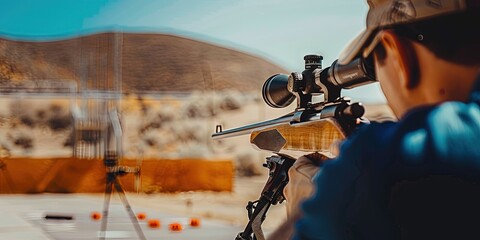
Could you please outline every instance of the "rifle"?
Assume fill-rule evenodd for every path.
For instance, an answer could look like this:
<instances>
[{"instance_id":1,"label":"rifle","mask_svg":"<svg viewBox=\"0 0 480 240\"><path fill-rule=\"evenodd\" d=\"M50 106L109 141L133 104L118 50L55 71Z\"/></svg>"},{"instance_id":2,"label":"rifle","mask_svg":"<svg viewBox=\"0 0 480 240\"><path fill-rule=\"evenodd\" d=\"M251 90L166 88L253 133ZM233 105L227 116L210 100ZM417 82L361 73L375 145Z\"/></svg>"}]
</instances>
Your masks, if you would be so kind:
<instances>
[{"instance_id":1,"label":"rifle","mask_svg":"<svg viewBox=\"0 0 480 240\"><path fill-rule=\"evenodd\" d=\"M302 73L294 72L289 75L277 74L267 79L262 88L262 95L266 104L275 108L284 108L296 100L296 108L292 113L273 119L240 127L227 130L223 130L221 125L216 125L216 132L211 136L215 140L249 134L251 144L261 150L267 150L275 154L267 159L263 166L269 169L269 177L258 200L248 202L247 207L249 221L244 231L236 235L236 240L265 239L261 226L271 205L282 203L285 199L282 191L288 182L288 171L296 159L283 152L287 151L318 152L328 157L335 157L330 147L336 142L342 140L352 133L357 126L363 122L362 117L365 111L363 105L357 102L353 103L347 98L340 95L342 89L349 89L376 81L371 59L358 58L346 65L341 65L336 61L329 67L322 69L322 63L323 57L319 55L307 55L304 57L305 63L305 69ZM319 102L312 102L312 96L323 94L324 100Z\"/></svg>"}]
</instances>

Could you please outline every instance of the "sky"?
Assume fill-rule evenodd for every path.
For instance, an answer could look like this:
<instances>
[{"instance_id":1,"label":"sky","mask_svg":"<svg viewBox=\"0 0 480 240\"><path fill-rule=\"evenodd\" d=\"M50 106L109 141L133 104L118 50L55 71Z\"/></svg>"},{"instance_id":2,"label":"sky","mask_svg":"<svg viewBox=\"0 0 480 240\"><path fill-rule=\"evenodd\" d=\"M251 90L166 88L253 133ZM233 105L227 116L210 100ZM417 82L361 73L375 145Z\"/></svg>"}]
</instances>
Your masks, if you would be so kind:
<instances>
[{"instance_id":1,"label":"sky","mask_svg":"<svg viewBox=\"0 0 480 240\"><path fill-rule=\"evenodd\" d=\"M32 40L40 41L67 38L99 31L153 32L173 34L192 38L239 50L268 59L289 71L303 71L303 55L314 53L324 56L323 67L329 66L338 56L344 47L364 28L367 9L367 3L361 0L186 0L18 0L0 0L0 35L11 39ZM367 102L385 102L377 83L343 92L355 100Z\"/></svg>"}]
</instances>

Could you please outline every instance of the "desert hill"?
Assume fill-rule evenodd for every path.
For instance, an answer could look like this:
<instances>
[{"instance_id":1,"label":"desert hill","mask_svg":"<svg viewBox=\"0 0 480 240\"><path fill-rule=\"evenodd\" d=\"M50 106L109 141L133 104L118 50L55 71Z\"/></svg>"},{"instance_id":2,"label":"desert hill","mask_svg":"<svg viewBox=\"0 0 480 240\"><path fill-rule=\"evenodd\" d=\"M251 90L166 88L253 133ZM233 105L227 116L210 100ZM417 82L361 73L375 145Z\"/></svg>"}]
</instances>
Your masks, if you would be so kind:
<instances>
[{"instance_id":1,"label":"desert hill","mask_svg":"<svg viewBox=\"0 0 480 240\"><path fill-rule=\"evenodd\" d=\"M74 79L82 88L87 87L91 89L112 89L116 72L122 79L122 87L124 92L213 90L236 89L242 91L259 91L265 79L273 74L286 71L280 67L258 57L207 43L176 36L159 34L113 33L101 33L66 40L45 42L31 42L0 39L0 81L4 84L17 83L23 80L50 79L58 80L63 79Z\"/></svg>"}]
</instances>

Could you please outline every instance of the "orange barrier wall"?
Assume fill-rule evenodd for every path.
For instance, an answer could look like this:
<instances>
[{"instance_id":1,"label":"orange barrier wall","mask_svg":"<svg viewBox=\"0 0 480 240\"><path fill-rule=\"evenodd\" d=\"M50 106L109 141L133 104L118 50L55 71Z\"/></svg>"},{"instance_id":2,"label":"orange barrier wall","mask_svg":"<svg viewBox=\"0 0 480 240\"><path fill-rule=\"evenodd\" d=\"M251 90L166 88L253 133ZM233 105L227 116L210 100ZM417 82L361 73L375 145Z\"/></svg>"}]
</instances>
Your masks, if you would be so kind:
<instances>
[{"instance_id":1,"label":"orange barrier wall","mask_svg":"<svg viewBox=\"0 0 480 240\"><path fill-rule=\"evenodd\" d=\"M45 192L54 193L99 193L105 191L105 168L102 160L91 160L68 158L44 159L18 158L0 159L0 193L41 193ZM148 193L206 190L215 191L232 191L234 174L232 161L228 160L180 159L178 160L143 160L140 164L141 169L140 178L140 191ZM135 176L131 173L119 178L126 191L135 191ZM119 165L132 166L137 166L137 160L123 159Z\"/></svg>"}]
</instances>

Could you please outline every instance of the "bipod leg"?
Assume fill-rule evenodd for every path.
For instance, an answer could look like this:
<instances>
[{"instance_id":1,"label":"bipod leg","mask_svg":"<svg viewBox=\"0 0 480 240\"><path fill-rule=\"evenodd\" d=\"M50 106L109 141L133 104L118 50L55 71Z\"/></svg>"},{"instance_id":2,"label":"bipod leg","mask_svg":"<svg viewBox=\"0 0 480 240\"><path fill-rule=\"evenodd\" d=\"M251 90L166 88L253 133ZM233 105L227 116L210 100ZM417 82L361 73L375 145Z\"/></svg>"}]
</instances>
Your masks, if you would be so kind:
<instances>
[{"instance_id":1,"label":"bipod leg","mask_svg":"<svg viewBox=\"0 0 480 240\"><path fill-rule=\"evenodd\" d=\"M266 214L272 204L274 205L280 203L284 200L283 190L288 181L288 171L295 161L295 159L287 155L278 154L267 158L266 162L263 166L269 169L269 177L261 193L259 200L253 202L249 202L247 206L249 221L243 232L239 233L236 238L236 240L266 240L261 226L266 217Z\"/></svg>"},{"instance_id":2,"label":"bipod leg","mask_svg":"<svg viewBox=\"0 0 480 240\"><path fill-rule=\"evenodd\" d=\"M266 198L262 196L259 200L252 202L248 202L247 209L249 217L249 221L244 231L239 233L234 240L265 240L265 238L262 228L261 230L261 225L265 218L266 213L268 210L271 204Z\"/></svg>"},{"instance_id":3,"label":"bipod leg","mask_svg":"<svg viewBox=\"0 0 480 240\"><path fill-rule=\"evenodd\" d=\"M266 212L267 212L270 206L270 203L268 203L265 205L258 206L258 204L257 203L257 207L261 207L261 208L257 215L252 220L252 230L254 234L254 240L265 240L265 237L263 231L261 227L262 224L265 219Z\"/></svg>"},{"instance_id":4,"label":"bipod leg","mask_svg":"<svg viewBox=\"0 0 480 240\"><path fill-rule=\"evenodd\" d=\"M125 208L130 217L130 219L134 227L137 234L140 239L145 240L146 238L136 217L128 201L125 193L121 184L118 179L115 179L114 182L115 188L120 197L121 201L122 201Z\"/></svg>"},{"instance_id":5,"label":"bipod leg","mask_svg":"<svg viewBox=\"0 0 480 240\"><path fill-rule=\"evenodd\" d=\"M106 238L106 234L108 218L109 208L111 196L113 189L113 183L107 177L107 181L104 199L103 216L101 225L101 229L99 239L103 240Z\"/></svg>"}]
</instances>

